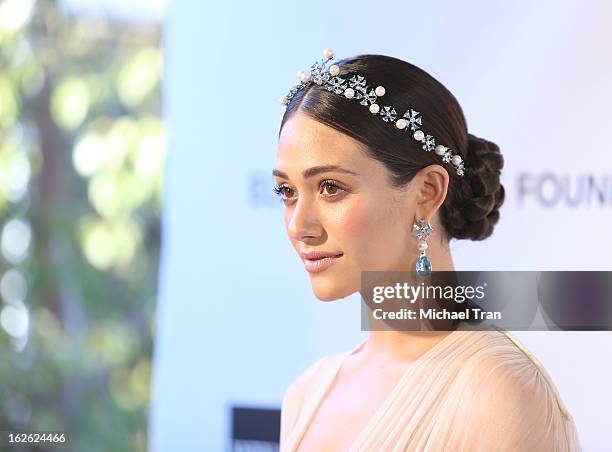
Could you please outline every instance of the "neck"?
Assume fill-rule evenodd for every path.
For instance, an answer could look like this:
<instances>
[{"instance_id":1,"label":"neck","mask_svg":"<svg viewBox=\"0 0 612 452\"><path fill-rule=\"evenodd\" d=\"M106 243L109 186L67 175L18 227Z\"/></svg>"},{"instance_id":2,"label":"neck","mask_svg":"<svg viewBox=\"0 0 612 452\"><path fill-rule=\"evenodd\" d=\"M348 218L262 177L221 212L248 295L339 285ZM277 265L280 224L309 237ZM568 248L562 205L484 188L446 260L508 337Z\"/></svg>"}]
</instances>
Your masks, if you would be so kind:
<instances>
[{"instance_id":1,"label":"neck","mask_svg":"<svg viewBox=\"0 0 612 452\"><path fill-rule=\"evenodd\" d=\"M369 355L385 360L395 360L409 363L415 360L446 337L450 332L444 331L371 331L366 345L364 348L364 352Z\"/></svg>"},{"instance_id":2,"label":"neck","mask_svg":"<svg viewBox=\"0 0 612 452\"><path fill-rule=\"evenodd\" d=\"M447 336L451 332L445 331L408 331L386 330L371 330L369 336L364 352L383 359L391 359L410 362L416 359ZM448 243L434 243L427 250L427 255L432 264L433 271L456 271ZM414 271L414 267L418 254L413 260L412 267L408 271Z\"/></svg>"},{"instance_id":3,"label":"neck","mask_svg":"<svg viewBox=\"0 0 612 452\"><path fill-rule=\"evenodd\" d=\"M437 242L430 246L426 251L426 253L432 265L433 271L455 271L455 268L449 246L447 242L443 243Z\"/></svg>"}]
</instances>

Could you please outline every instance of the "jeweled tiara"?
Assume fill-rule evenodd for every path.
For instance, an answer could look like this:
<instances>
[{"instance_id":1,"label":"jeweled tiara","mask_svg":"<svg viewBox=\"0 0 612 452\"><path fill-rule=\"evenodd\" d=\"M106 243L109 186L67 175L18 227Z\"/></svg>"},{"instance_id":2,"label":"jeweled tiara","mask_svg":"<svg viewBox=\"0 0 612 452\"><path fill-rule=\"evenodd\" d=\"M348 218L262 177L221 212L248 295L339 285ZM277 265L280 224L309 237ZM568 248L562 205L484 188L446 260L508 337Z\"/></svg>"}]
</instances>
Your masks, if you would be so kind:
<instances>
[{"instance_id":1,"label":"jeweled tiara","mask_svg":"<svg viewBox=\"0 0 612 452\"><path fill-rule=\"evenodd\" d=\"M380 85L373 89L368 83L364 77L358 74L348 74L344 77L352 75L350 79L340 77L340 67L334 64L327 68L326 63L336 57L332 49L326 48L323 52L324 57L312 65L309 72L299 71L298 76L300 82L292 87L287 95L280 98L280 102L286 109L290 101L298 91L313 82L319 85L326 87L328 91L341 95L349 99L357 99L361 105L368 107L371 113L379 116L386 122L394 123L397 129L404 130L410 130L414 139L422 143L422 150L429 152L433 151L447 164L452 162L458 175L463 177L465 170L464 163L459 155L453 154L452 150L441 144L436 144L435 138L422 130L422 117L418 111L410 108L398 119L396 109L392 106L386 106L381 107L375 102L387 92L384 87Z\"/></svg>"}]
</instances>

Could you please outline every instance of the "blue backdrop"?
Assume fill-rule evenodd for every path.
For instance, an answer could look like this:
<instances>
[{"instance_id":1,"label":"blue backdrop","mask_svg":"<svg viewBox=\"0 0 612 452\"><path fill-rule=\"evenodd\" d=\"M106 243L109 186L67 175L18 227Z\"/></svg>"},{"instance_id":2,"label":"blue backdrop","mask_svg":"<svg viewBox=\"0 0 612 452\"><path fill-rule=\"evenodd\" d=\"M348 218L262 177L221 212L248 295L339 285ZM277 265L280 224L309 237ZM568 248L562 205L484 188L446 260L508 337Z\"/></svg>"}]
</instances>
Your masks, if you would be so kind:
<instances>
[{"instance_id":1,"label":"blue backdrop","mask_svg":"<svg viewBox=\"0 0 612 452\"><path fill-rule=\"evenodd\" d=\"M360 53L382 53L405 59L427 70L455 93L467 117L469 131L499 143L507 162L503 180L508 196L495 235L485 242L452 243L457 269L542 270L610 270L612 189L609 131L612 81L612 5L608 2L517 1L513 3L447 0L434 2L255 2L239 1L217 2L176 1L168 6L166 22L164 102L170 142L165 177L163 251L157 324L150 433L152 450L223 450L229 446L231 404L277 408L289 383L319 356L353 347L366 333L360 331L358 297L322 304L312 296L308 277L285 234L280 203L273 197L271 171L274 163L280 114L284 111L277 100L295 83L298 69L307 70L326 46L335 50L338 59ZM520 333L520 337L548 368L576 421L585 450L603 450L612 399L607 382L612 368L601 356L602 344L612 345L611 333Z\"/></svg>"}]
</instances>

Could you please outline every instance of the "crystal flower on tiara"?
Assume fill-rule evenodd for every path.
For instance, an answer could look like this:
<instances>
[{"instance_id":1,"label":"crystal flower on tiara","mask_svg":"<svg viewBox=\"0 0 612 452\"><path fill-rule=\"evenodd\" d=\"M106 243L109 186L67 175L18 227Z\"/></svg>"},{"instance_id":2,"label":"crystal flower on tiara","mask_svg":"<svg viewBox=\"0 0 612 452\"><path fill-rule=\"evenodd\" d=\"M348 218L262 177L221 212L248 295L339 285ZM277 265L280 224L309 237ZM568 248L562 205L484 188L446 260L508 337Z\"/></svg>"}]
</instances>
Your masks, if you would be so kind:
<instances>
[{"instance_id":1,"label":"crystal flower on tiara","mask_svg":"<svg viewBox=\"0 0 612 452\"><path fill-rule=\"evenodd\" d=\"M386 105L382 107L377 103L379 99L384 96L386 91L384 87L379 85L373 88L374 85L369 85L365 78L358 74L347 74L340 77L340 68L336 63L327 68L326 63L336 57L332 49L326 48L323 52L323 59L317 61L311 65L309 72L301 70L297 75L300 82L292 87L287 95L281 97L280 102L286 109L292 98L303 88L312 83L325 87L329 91L347 98L358 100L359 104L367 107L372 114L380 117L383 121L394 124L397 129L409 131L413 139L420 142L423 150L427 152L432 152L441 157L442 162L446 164L452 164L455 168L457 175L463 176L465 172L464 162L459 154L453 154L452 150L441 144L436 144L436 139L422 130L422 117L418 111L409 108L398 118L397 110L394 106Z\"/></svg>"}]
</instances>

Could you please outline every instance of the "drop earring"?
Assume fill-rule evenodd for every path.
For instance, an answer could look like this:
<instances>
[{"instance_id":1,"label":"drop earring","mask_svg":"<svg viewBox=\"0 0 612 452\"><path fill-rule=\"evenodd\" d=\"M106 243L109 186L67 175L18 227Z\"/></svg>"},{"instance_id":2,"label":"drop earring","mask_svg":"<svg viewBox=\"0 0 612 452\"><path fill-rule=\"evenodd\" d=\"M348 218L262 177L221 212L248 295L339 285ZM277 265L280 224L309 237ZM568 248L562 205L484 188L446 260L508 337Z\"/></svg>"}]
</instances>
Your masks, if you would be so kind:
<instances>
[{"instance_id":1,"label":"drop earring","mask_svg":"<svg viewBox=\"0 0 612 452\"><path fill-rule=\"evenodd\" d=\"M432 227L430 223L426 222L424 218L419 218L415 224L413 224L413 232L419 241L418 246L418 250L421 252L416 264L416 272L421 276L427 276L431 274L432 268L431 263L426 255L426 250L428 247L426 240L429 238Z\"/></svg>"}]
</instances>

